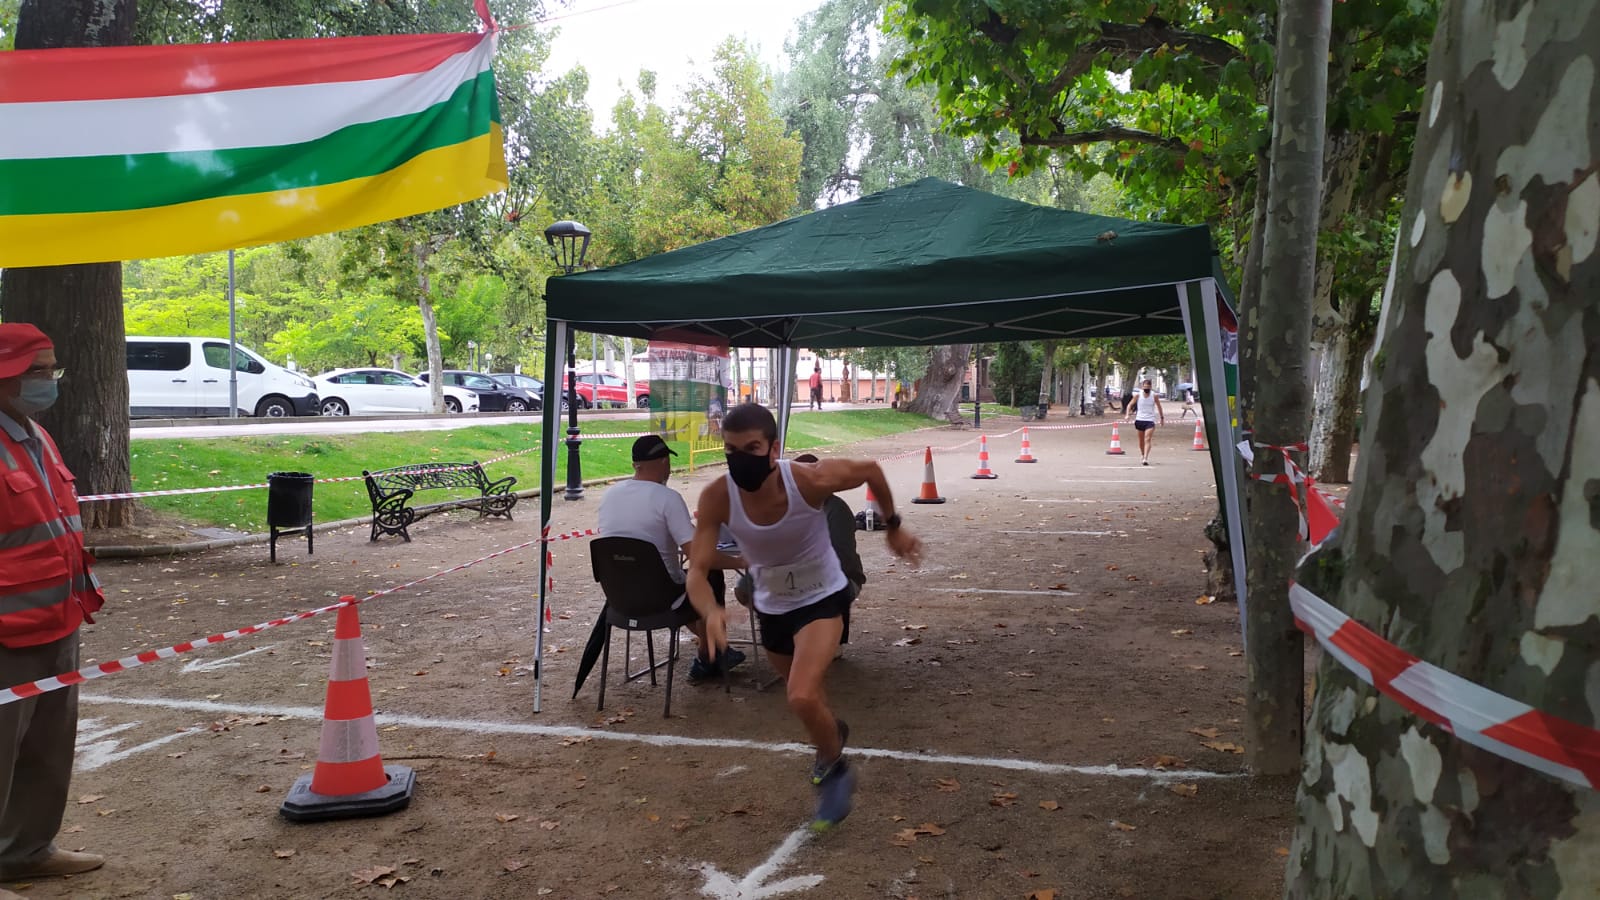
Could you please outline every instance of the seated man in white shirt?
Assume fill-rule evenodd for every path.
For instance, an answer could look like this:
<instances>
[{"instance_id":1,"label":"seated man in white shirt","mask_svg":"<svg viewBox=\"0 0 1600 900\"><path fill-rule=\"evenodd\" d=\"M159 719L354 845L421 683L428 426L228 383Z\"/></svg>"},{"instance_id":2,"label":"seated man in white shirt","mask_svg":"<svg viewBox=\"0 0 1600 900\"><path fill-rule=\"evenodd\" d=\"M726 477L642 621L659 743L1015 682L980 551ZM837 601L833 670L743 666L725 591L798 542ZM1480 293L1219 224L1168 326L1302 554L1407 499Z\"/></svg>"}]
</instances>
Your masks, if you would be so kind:
<instances>
[{"instance_id":1,"label":"seated man in white shirt","mask_svg":"<svg viewBox=\"0 0 1600 900\"><path fill-rule=\"evenodd\" d=\"M687 555L695 529L686 503L680 494L665 486L671 474L671 457L676 455L659 435L649 434L636 440L631 451L635 477L611 486L603 493L598 516L598 529L602 536L635 538L648 541L657 547L668 573L680 584L685 580L681 561ZM746 655L735 649L724 650L715 663L707 660L704 621L698 618L688 626L696 636L699 648L690 669L689 680L693 682L716 677L744 661ZM717 567L709 573L717 604L724 604L725 589L721 569L741 567L739 558L720 553Z\"/></svg>"}]
</instances>

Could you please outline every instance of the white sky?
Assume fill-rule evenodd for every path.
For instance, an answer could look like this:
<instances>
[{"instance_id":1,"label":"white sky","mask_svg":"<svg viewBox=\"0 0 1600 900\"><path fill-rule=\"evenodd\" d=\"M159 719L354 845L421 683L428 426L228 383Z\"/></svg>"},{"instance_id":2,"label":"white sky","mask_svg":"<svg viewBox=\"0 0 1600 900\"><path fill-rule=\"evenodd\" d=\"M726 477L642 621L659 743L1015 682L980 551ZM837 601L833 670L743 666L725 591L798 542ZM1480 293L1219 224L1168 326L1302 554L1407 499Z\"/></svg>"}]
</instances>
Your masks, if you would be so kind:
<instances>
[{"instance_id":1,"label":"white sky","mask_svg":"<svg viewBox=\"0 0 1600 900\"><path fill-rule=\"evenodd\" d=\"M552 2L550 27L559 28L547 71L559 75L582 63L590 77L589 103L598 129L608 129L612 107L624 91L619 82L632 88L641 69L653 70L658 76L657 101L670 108L681 96L692 75L708 70L715 47L730 34L743 38L757 50L760 59L770 70L784 67L784 43L799 16L820 6L823 0L574 0L569 7Z\"/></svg>"}]
</instances>

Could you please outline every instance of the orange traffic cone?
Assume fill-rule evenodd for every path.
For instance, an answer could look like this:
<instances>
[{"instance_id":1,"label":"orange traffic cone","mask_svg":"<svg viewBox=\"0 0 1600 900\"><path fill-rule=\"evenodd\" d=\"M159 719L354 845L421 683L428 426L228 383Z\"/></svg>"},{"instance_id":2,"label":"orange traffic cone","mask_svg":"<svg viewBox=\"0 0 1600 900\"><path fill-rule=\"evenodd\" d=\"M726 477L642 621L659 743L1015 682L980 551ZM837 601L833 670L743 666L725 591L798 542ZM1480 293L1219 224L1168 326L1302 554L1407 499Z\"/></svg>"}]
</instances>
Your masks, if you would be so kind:
<instances>
[{"instance_id":1,"label":"orange traffic cone","mask_svg":"<svg viewBox=\"0 0 1600 900\"><path fill-rule=\"evenodd\" d=\"M1020 456L1014 461L1018 463L1036 463L1038 460L1031 455L1031 447L1027 428L1023 427Z\"/></svg>"},{"instance_id":2,"label":"orange traffic cone","mask_svg":"<svg viewBox=\"0 0 1600 900\"><path fill-rule=\"evenodd\" d=\"M946 502L945 498L940 496L936 485L931 447L928 447L925 452L925 472L919 496L911 501L916 504L941 504Z\"/></svg>"},{"instance_id":3,"label":"orange traffic cone","mask_svg":"<svg viewBox=\"0 0 1600 900\"><path fill-rule=\"evenodd\" d=\"M975 479L996 479L998 476L990 469L989 462L989 454L987 448L986 436L980 435L980 441L979 462L977 472L971 477Z\"/></svg>"},{"instance_id":4,"label":"orange traffic cone","mask_svg":"<svg viewBox=\"0 0 1600 900\"><path fill-rule=\"evenodd\" d=\"M858 530L865 530L869 531L886 530L881 510L869 485L866 489L865 509L858 516Z\"/></svg>"},{"instance_id":5,"label":"orange traffic cone","mask_svg":"<svg viewBox=\"0 0 1600 900\"><path fill-rule=\"evenodd\" d=\"M1202 424L1202 421L1197 419L1191 450L1204 452L1208 450L1205 441Z\"/></svg>"},{"instance_id":6,"label":"orange traffic cone","mask_svg":"<svg viewBox=\"0 0 1600 900\"><path fill-rule=\"evenodd\" d=\"M1125 455L1125 452L1120 443L1119 429L1117 424L1113 422L1110 444L1106 452L1107 455Z\"/></svg>"},{"instance_id":7,"label":"orange traffic cone","mask_svg":"<svg viewBox=\"0 0 1600 900\"><path fill-rule=\"evenodd\" d=\"M285 818L297 822L379 815L405 808L410 802L415 782L413 769L403 766L384 766L380 755L358 613L354 604L339 608L318 759L313 773L297 779L279 811Z\"/></svg>"}]
</instances>

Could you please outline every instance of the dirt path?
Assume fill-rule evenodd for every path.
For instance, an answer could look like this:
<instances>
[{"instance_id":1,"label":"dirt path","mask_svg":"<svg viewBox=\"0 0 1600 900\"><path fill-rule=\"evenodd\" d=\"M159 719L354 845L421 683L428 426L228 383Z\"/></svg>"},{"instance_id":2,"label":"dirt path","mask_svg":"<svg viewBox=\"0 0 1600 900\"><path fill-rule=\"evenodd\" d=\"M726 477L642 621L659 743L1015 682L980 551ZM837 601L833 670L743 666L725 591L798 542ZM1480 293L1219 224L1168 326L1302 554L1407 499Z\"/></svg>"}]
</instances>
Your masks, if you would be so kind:
<instances>
[{"instance_id":1,"label":"dirt path","mask_svg":"<svg viewBox=\"0 0 1600 900\"><path fill-rule=\"evenodd\" d=\"M929 550L921 571L901 571L876 535L859 535L870 581L856 608L853 642L829 681L834 703L849 721L863 779L855 814L836 832L814 840L796 834L811 812L807 749L777 690L760 692L751 680L766 669L748 663L731 688L675 684L672 719L661 718L662 689L620 682L615 654L605 711L595 711L597 675L571 700L574 667L600 601L583 542L558 543L543 713L532 714L537 556L526 550L362 605L384 761L413 766L419 786L409 810L379 819L292 826L276 814L292 781L313 766L334 622L317 618L93 682L83 690L79 767L62 843L109 854L106 869L67 881L42 881L22 890L28 897L358 897L389 893L356 877L404 877L391 890L415 897L856 897L1277 898L1292 819L1292 782L1239 778L1244 669L1235 607L1195 604L1203 585L1200 529L1214 505L1208 456L1190 452L1188 429L1164 428L1153 466L1105 455L1106 429L1031 432L1036 465L1015 465L1018 437L991 440L995 481L974 481L975 447L936 456L945 506L901 506ZM529 505L515 523L435 516L413 528L414 542L367 543L365 528L319 535L315 557L288 543L272 567L263 546L101 566L110 602L85 637L85 656L104 660L258 622L426 575L532 537L537 511ZM851 451L877 457L970 440L972 432L936 431L876 440ZM885 465L904 502L914 495L923 469L920 452ZM593 527L599 491L583 504L557 505L557 530ZM720 469L674 483L690 496Z\"/></svg>"}]
</instances>

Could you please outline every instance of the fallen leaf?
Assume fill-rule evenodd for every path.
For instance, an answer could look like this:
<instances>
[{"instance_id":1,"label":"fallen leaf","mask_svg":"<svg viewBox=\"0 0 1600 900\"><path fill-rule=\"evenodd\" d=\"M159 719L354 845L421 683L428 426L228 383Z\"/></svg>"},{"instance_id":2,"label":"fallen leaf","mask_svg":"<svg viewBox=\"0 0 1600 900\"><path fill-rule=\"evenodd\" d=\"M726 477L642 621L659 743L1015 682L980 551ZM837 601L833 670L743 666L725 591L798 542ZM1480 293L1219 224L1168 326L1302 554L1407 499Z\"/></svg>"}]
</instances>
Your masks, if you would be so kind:
<instances>
[{"instance_id":1,"label":"fallen leaf","mask_svg":"<svg viewBox=\"0 0 1600 900\"><path fill-rule=\"evenodd\" d=\"M97 795L92 794L88 795L84 795L79 797L77 801L80 804L88 804L96 802L104 798L105 795Z\"/></svg>"},{"instance_id":2,"label":"fallen leaf","mask_svg":"<svg viewBox=\"0 0 1600 900\"><path fill-rule=\"evenodd\" d=\"M1185 797L1195 797L1199 787L1195 784L1187 784L1177 783L1168 785L1168 790L1175 794Z\"/></svg>"},{"instance_id":3,"label":"fallen leaf","mask_svg":"<svg viewBox=\"0 0 1600 900\"><path fill-rule=\"evenodd\" d=\"M1060 806L1057 801L1049 800L1039 801L1038 806L1042 809L1050 811L1060 810Z\"/></svg>"},{"instance_id":4,"label":"fallen leaf","mask_svg":"<svg viewBox=\"0 0 1600 900\"><path fill-rule=\"evenodd\" d=\"M1192 629L1184 628L1172 630L1170 633L1174 636L1184 636L1193 634Z\"/></svg>"},{"instance_id":5,"label":"fallen leaf","mask_svg":"<svg viewBox=\"0 0 1600 900\"><path fill-rule=\"evenodd\" d=\"M892 821L897 822L901 822L906 820L906 816L902 815L894 815L890 817Z\"/></svg>"},{"instance_id":6,"label":"fallen leaf","mask_svg":"<svg viewBox=\"0 0 1600 900\"><path fill-rule=\"evenodd\" d=\"M1200 728L1197 727L1188 729L1188 733L1209 739L1215 739L1220 735L1220 731L1214 727Z\"/></svg>"},{"instance_id":7,"label":"fallen leaf","mask_svg":"<svg viewBox=\"0 0 1600 900\"><path fill-rule=\"evenodd\" d=\"M1237 754L1241 754L1245 751L1242 746L1228 742L1206 741L1201 743L1201 746L1221 752L1225 752Z\"/></svg>"},{"instance_id":8,"label":"fallen leaf","mask_svg":"<svg viewBox=\"0 0 1600 900\"><path fill-rule=\"evenodd\" d=\"M900 647L904 647L916 645L921 643L921 637L909 637L893 642L893 646Z\"/></svg>"},{"instance_id":9,"label":"fallen leaf","mask_svg":"<svg viewBox=\"0 0 1600 900\"><path fill-rule=\"evenodd\" d=\"M960 790L960 784L958 780L953 778L936 778L935 783L939 791L944 792L956 792Z\"/></svg>"},{"instance_id":10,"label":"fallen leaf","mask_svg":"<svg viewBox=\"0 0 1600 900\"><path fill-rule=\"evenodd\" d=\"M525 862L520 860L508 859L503 862L503 868L508 872L514 872L526 866Z\"/></svg>"},{"instance_id":11,"label":"fallen leaf","mask_svg":"<svg viewBox=\"0 0 1600 900\"><path fill-rule=\"evenodd\" d=\"M1057 892L1052 889L1042 889L1038 890L1030 891L1025 900L1055 900Z\"/></svg>"},{"instance_id":12,"label":"fallen leaf","mask_svg":"<svg viewBox=\"0 0 1600 900\"><path fill-rule=\"evenodd\" d=\"M294 849L282 849L273 851L276 859L288 859L293 857L298 852Z\"/></svg>"},{"instance_id":13,"label":"fallen leaf","mask_svg":"<svg viewBox=\"0 0 1600 900\"><path fill-rule=\"evenodd\" d=\"M267 785L260 785L254 789L254 792L259 793L267 793L273 790L271 786Z\"/></svg>"},{"instance_id":14,"label":"fallen leaf","mask_svg":"<svg viewBox=\"0 0 1600 900\"><path fill-rule=\"evenodd\" d=\"M539 827L543 830L550 831L556 830L559 826L560 822L556 820L544 820L539 823Z\"/></svg>"},{"instance_id":15,"label":"fallen leaf","mask_svg":"<svg viewBox=\"0 0 1600 900\"><path fill-rule=\"evenodd\" d=\"M396 883L405 883L411 880L408 876L390 875L379 879L376 883L388 889L392 889Z\"/></svg>"},{"instance_id":16,"label":"fallen leaf","mask_svg":"<svg viewBox=\"0 0 1600 900\"><path fill-rule=\"evenodd\" d=\"M1189 664L1188 668L1195 671L1208 671L1208 666L1201 664Z\"/></svg>"},{"instance_id":17,"label":"fallen leaf","mask_svg":"<svg viewBox=\"0 0 1600 900\"><path fill-rule=\"evenodd\" d=\"M501 823L509 823L517 820L521 817L517 814L497 813L495 816L496 820Z\"/></svg>"},{"instance_id":18,"label":"fallen leaf","mask_svg":"<svg viewBox=\"0 0 1600 900\"><path fill-rule=\"evenodd\" d=\"M726 815L745 816L753 816L757 814L749 809L745 806L729 808L721 809L722 813Z\"/></svg>"},{"instance_id":19,"label":"fallen leaf","mask_svg":"<svg viewBox=\"0 0 1600 900\"><path fill-rule=\"evenodd\" d=\"M1195 600L1196 605L1209 605L1215 602L1216 598L1211 595L1202 595Z\"/></svg>"},{"instance_id":20,"label":"fallen leaf","mask_svg":"<svg viewBox=\"0 0 1600 900\"><path fill-rule=\"evenodd\" d=\"M943 828L934 823L924 823L913 829L915 834L920 835L940 836L946 833L946 829Z\"/></svg>"},{"instance_id":21,"label":"fallen leaf","mask_svg":"<svg viewBox=\"0 0 1600 900\"><path fill-rule=\"evenodd\" d=\"M1107 565L1106 568L1107 571L1118 571L1120 566L1112 564L1114 565Z\"/></svg>"},{"instance_id":22,"label":"fallen leaf","mask_svg":"<svg viewBox=\"0 0 1600 900\"><path fill-rule=\"evenodd\" d=\"M355 870L351 874L358 882L369 884L373 883L378 879L393 873L395 869L385 866L373 866L368 868Z\"/></svg>"},{"instance_id":23,"label":"fallen leaf","mask_svg":"<svg viewBox=\"0 0 1600 900\"><path fill-rule=\"evenodd\" d=\"M1243 656L1243 652L1238 650L1228 652L1230 657L1239 657Z\"/></svg>"},{"instance_id":24,"label":"fallen leaf","mask_svg":"<svg viewBox=\"0 0 1600 900\"><path fill-rule=\"evenodd\" d=\"M654 823L659 822L660 818L659 814L650 813L645 816L648 822Z\"/></svg>"},{"instance_id":25,"label":"fallen leaf","mask_svg":"<svg viewBox=\"0 0 1600 900\"><path fill-rule=\"evenodd\" d=\"M1279 847L1275 849L1275 855L1282 857L1286 857L1291 853L1287 847Z\"/></svg>"},{"instance_id":26,"label":"fallen leaf","mask_svg":"<svg viewBox=\"0 0 1600 900\"><path fill-rule=\"evenodd\" d=\"M193 895L188 892L184 892L172 895L173 900L193 900Z\"/></svg>"},{"instance_id":27,"label":"fallen leaf","mask_svg":"<svg viewBox=\"0 0 1600 900\"><path fill-rule=\"evenodd\" d=\"M990 805L1001 807L1008 807L1013 805L1018 795L1012 792L1006 792L1004 793L995 793L990 800Z\"/></svg>"},{"instance_id":28,"label":"fallen leaf","mask_svg":"<svg viewBox=\"0 0 1600 900\"><path fill-rule=\"evenodd\" d=\"M910 847L916 840L916 831L912 828L907 828L897 832L890 839L890 843L896 846L903 847Z\"/></svg>"},{"instance_id":29,"label":"fallen leaf","mask_svg":"<svg viewBox=\"0 0 1600 900\"><path fill-rule=\"evenodd\" d=\"M83 826L75 824L64 829L62 833L70 834L83 832L84 830Z\"/></svg>"},{"instance_id":30,"label":"fallen leaf","mask_svg":"<svg viewBox=\"0 0 1600 900\"><path fill-rule=\"evenodd\" d=\"M1184 767L1186 760L1169 754L1159 754L1154 757L1148 757L1139 761L1140 765L1148 766L1160 769Z\"/></svg>"},{"instance_id":31,"label":"fallen leaf","mask_svg":"<svg viewBox=\"0 0 1600 900\"><path fill-rule=\"evenodd\" d=\"M1126 823L1116 820L1112 820L1110 823L1111 827L1121 831L1128 832L1136 830L1137 826Z\"/></svg>"}]
</instances>

